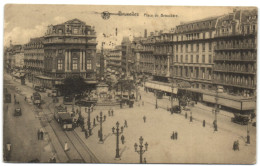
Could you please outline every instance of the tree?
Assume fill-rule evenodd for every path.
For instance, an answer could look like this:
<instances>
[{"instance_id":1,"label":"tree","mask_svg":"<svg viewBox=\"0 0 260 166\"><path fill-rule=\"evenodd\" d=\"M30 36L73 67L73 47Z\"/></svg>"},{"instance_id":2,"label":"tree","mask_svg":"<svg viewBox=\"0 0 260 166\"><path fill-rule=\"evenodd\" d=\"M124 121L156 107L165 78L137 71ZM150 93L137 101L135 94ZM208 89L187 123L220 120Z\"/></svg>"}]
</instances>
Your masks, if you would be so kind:
<instances>
[{"instance_id":1,"label":"tree","mask_svg":"<svg viewBox=\"0 0 260 166\"><path fill-rule=\"evenodd\" d=\"M66 78L65 77L63 88L62 86L62 90L65 96L66 95L78 95L82 96L87 89L89 88L87 84L85 83L83 78L79 76L71 76Z\"/></svg>"}]
</instances>

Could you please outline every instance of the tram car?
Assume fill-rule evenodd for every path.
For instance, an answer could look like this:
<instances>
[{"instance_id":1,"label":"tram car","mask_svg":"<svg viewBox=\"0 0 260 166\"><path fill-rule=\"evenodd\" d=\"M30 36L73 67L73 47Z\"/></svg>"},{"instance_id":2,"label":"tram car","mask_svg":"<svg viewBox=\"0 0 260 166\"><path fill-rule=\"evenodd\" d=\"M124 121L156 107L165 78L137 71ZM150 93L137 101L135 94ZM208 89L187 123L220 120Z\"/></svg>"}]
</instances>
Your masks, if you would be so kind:
<instances>
[{"instance_id":1,"label":"tram car","mask_svg":"<svg viewBox=\"0 0 260 166\"><path fill-rule=\"evenodd\" d=\"M70 114L71 113L68 113L66 109L60 105L58 106L56 106L54 112L54 118L61 126L63 130L73 130L73 123L72 118Z\"/></svg>"},{"instance_id":2,"label":"tram car","mask_svg":"<svg viewBox=\"0 0 260 166\"><path fill-rule=\"evenodd\" d=\"M7 103L11 103L11 94L9 94L7 88L4 88L4 102Z\"/></svg>"},{"instance_id":3,"label":"tram car","mask_svg":"<svg viewBox=\"0 0 260 166\"><path fill-rule=\"evenodd\" d=\"M41 96L38 92L34 92L36 93L33 93L32 100L33 100L33 104L39 106L41 105Z\"/></svg>"},{"instance_id":4,"label":"tram car","mask_svg":"<svg viewBox=\"0 0 260 166\"><path fill-rule=\"evenodd\" d=\"M63 100L63 104L66 105L72 105L73 103L74 97L72 96L64 96Z\"/></svg>"}]
</instances>

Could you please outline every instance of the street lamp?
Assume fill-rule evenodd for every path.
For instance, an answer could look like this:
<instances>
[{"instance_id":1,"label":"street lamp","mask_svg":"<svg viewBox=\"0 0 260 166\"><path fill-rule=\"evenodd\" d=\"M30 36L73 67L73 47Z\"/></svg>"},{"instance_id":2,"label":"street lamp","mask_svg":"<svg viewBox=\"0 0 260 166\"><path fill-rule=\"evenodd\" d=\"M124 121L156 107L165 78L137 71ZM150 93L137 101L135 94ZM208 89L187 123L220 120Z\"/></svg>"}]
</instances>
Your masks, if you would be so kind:
<instances>
[{"instance_id":1,"label":"street lamp","mask_svg":"<svg viewBox=\"0 0 260 166\"><path fill-rule=\"evenodd\" d=\"M250 144L250 125L252 121L252 119L250 116L247 126L247 142L245 143Z\"/></svg>"},{"instance_id":2,"label":"street lamp","mask_svg":"<svg viewBox=\"0 0 260 166\"><path fill-rule=\"evenodd\" d=\"M100 116L99 118L97 114L97 121L100 122L100 129L98 137L99 135L99 143L103 143L104 142L103 139L102 126L102 124L105 120L105 116L102 115L102 112L100 112Z\"/></svg>"},{"instance_id":3,"label":"street lamp","mask_svg":"<svg viewBox=\"0 0 260 166\"><path fill-rule=\"evenodd\" d=\"M91 124L90 117L90 113L93 112L93 106L90 106L92 107L85 108L85 112L88 113L88 121L87 119L88 130L91 130ZM90 134L91 136L91 131Z\"/></svg>"},{"instance_id":4,"label":"street lamp","mask_svg":"<svg viewBox=\"0 0 260 166\"><path fill-rule=\"evenodd\" d=\"M119 135L123 133L123 128L125 127L121 126L121 131L118 130L120 130L119 127L119 123L117 120L116 127L117 128L113 127L112 130L113 134L117 135L116 136L116 153L115 160L120 160L119 147ZM115 131L116 128L116 133Z\"/></svg>"},{"instance_id":5,"label":"street lamp","mask_svg":"<svg viewBox=\"0 0 260 166\"><path fill-rule=\"evenodd\" d=\"M136 153L140 154L140 162L142 165L143 161L142 162L143 158L142 159L144 152L146 152L148 149L148 143L146 142L143 147L143 140L142 135L139 139L140 146L139 144L139 146L140 150L137 150L138 146L138 144L136 143L134 144L135 152L138 152ZM143 150L143 148L145 145L145 150Z\"/></svg>"},{"instance_id":6,"label":"street lamp","mask_svg":"<svg viewBox=\"0 0 260 166\"><path fill-rule=\"evenodd\" d=\"M158 109L157 96L157 91L155 91L156 101L155 109Z\"/></svg>"},{"instance_id":7,"label":"street lamp","mask_svg":"<svg viewBox=\"0 0 260 166\"><path fill-rule=\"evenodd\" d=\"M172 92L171 95L171 110L173 107L173 84L172 82L171 87Z\"/></svg>"},{"instance_id":8,"label":"street lamp","mask_svg":"<svg viewBox=\"0 0 260 166\"><path fill-rule=\"evenodd\" d=\"M217 120L217 114L219 110L218 109L218 86L216 89L216 96L215 101L216 99L215 113L214 127L214 131L218 131Z\"/></svg>"}]
</instances>

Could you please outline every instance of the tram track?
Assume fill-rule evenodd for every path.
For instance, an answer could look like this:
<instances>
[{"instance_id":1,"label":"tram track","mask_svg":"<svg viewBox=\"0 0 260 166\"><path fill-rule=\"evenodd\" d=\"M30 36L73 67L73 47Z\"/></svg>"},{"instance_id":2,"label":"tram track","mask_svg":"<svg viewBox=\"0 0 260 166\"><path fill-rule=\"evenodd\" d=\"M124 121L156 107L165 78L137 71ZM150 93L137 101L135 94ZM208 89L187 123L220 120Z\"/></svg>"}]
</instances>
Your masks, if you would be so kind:
<instances>
[{"instance_id":1,"label":"tram track","mask_svg":"<svg viewBox=\"0 0 260 166\"><path fill-rule=\"evenodd\" d=\"M74 148L79 156L80 156L81 160L85 162L86 163L100 163L99 159L95 156L82 140L74 130L72 131L63 131L67 138L70 142L70 143ZM49 123L53 130L61 145L62 145L62 141L60 140L58 135L53 127L51 123ZM47 108L52 115L54 113L51 110L50 105L53 103L49 102L51 103L48 103ZM65 152L69 160L74 160L69 156L68 152ZM45 112L44 111L44 115L47 116Z\"/></svg>"}]
</instances>

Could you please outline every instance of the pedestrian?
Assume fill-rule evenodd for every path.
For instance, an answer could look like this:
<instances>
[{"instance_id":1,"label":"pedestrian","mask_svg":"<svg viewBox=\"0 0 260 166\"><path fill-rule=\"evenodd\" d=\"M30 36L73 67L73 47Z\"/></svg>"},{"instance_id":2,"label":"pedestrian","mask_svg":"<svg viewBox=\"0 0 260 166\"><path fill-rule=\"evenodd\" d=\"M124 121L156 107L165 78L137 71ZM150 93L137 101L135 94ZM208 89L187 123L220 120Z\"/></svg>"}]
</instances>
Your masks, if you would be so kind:
<instances>
[{"instance_id":1,"label":"pedestrian","mask_svg":"<svg viewBox=\"0 0 260 166\"><path fill-rule=\"evenodd\" d=\"M142 106L144 106L144 101L142 101Z\"/></svg>"},{"instance_id":2,"label":"pedestrian","mask_svg":"<svg viewBox=\"0 0 260 166\"><path fill-rule=\"evenodd\" d=\"M39 128L37 132L38 140L40 140L40 132Z\"/></svg>"},{"instance_id":3,"label":"pedestrian","mask_svg":"<svg viewBox=\"0 0 260 166\"><path fill-rule=\"evenodd\" d=\"M91 128L87 131L89 132L89 136L93 135L92 134L92 129Z\"/></svg>"},{"instance_id":4,"label":"pedestrian","mask_svg":"<svg viewBox=\"0 0 260 166\"><path fill-rule=\"evenodd\" d=\"M112 108L111 113L112 117L114 112Z\"/></svg>"},{"instance_id":5,"label":"pedestrian","mask_svg":"<svg viewBox=\"0 0 260 166\"><path fill-rule=\"evenodd\" d=\"M148 163L147 162L145 157L144 160L144 164Z\"/></svg>"},{"instance_id":6,"label":"pedestrian","mask_svg":"<svg viewBox=\"0 0 260 166\"><path fill-rule=\"evenodd\" d=\"M190 116L190 122L192 122L193 118L192 117L192 113Z\"/></svg>"},{"instance_id":7,"label":"pedestrian","mask_svg":"<svg viewBox=\"0 0 260 166\"><path fill-rule=\"evenodd\" d=\"M237 140L236 143L236 148L239 152L239 140Z\"/></svg>"},{"instance_id":8,"label":"pedestrian","mask_svg":"<svg viewBox=\"0 0 260 166\"><path fill-rule=\"evenodd\" d=\"M124 134L123 136L122 134L121 139L122 144L124 144L125 140Z\"/></svg>"},{"instance_id":9,"label":"pedestrian","mask_svg":"<svg viewBox=\"0 0 260 166\"><path fill-rule=\"evenodd\" d=\"M110 117L110 111L109 109L108 114Z\"/></svg>"},{"instance_id":10,"label":"pedestrian","mask_svg":"<svg viewBox=\"0 0 260 166\"><path fill-rule=\"evenodd\" d=\"M89 131L85 130L85 138L87 139L89 136L88 132Z\"/></svg>"},{"instance_id":11,"label":"pedestrian","mask_svg":"<svg viewBox=\"0 0 260 166\"><path fill-rule=\"evenodd\" d=\"M233 149L234 151L237 150L237 144L235 140L233 143Z\"/></svg>"},{"instance_id":12,"label":"pedestrian","mask_svg":"<svg viewBox=\"0 0 260 166\"><path fill-rule=\"evenodd\" d=\"M27 98L26 95L24 99L26 102Z\"/></svg>"},{"instance_id":13,"label":"pedestrian","mask_svg":"<svg viewBox=\"0 0 260 166\"><path fill-rule=\"evenodd\" d=\"M125 119L124 126L126 129L128 127L127 122Z\"/></svg>"},{"instance_id":14,"label":"pedestrian","mask_svg":"<svg viewBox=\"0 0 260 166\"><path fill-rule=\"evenodd\" d=\"M93 121L93 126L96 126L95 119L95 117Z\"/></svg>"},{"instance_id":15,"label":"pedestrian","mask_svg":"<svg viewBox=\"0 0 260 166\"><path fill-rule=\"evenodd\" d=\"M205 127L205 120L203 120L203 127Z\"/></svg>"},{"instance_id":16,"label":"pedestrian","mask_svg":"<svg viewBox=\"0 0 260 166\"><path fill-rule=\"evenodd\" d=\"M104 115L104 121L106 121L106 115Z\"/></svg>"},{"instance_id":17,"label":"pedestrian","mask_svg":"<svg viewBox=\"0 0 260 166\"><path fill-rule=\"evenodd\" d=\"M185 112L185 117L187 120L187 112Z\"/></svg>"},{"instance_id":18,"label":"pedestrian","mask_svg":"<svg viewBox=\"0 0 260 166\"><path fill-rule=\"evenodd\" d=\"M65 141L64 147L64 151L68 151L69 149L67 141Z\"/></svg>"},{"instance_id":19,"label":"pedestrian","mask_svg":"<svg viewBox=\"0 0 260 166\"><path fill-rule=\"evenodd\" d=\"M142 97L141 96L140 94L140 101Z\"/></svg>"},{"instance_id":20,"label":"pedestrian","mask_svg":"<svg viewBox=\"0 0 260 166\"><path fill-rule=\"evenodd\" d=\"M175 132L173 130L172 137L173 141L175 138Z\"/></svg>"},{"instance_id":21,"label":"pedestrian","mask_svg":"<svg viewBox=\"0 0 260 166\"><path fill-rule=\"evenodd\" d=\"M42 129L41 128L40 135L40 139L43 140L44 133Z\"/></svg>"},{"instance_id":22,"label":"pedestrian","mask_svg":"<svg viewBox=\"0 0 260 166\"><path fill-rule=\"evenodd\" d=\"M144 124L146 121L146 116L143 116Z\"/></svg>"},{"instance_id":23,"label":"pedestrian","mask_svg":"<svg viewBox=\"0 0 260 166\"><path fill-rule=\"evenodd\" d=\"M177 141L178 137L178 132L175 132L175 138Z\"/></svg>"}]
</instances>

